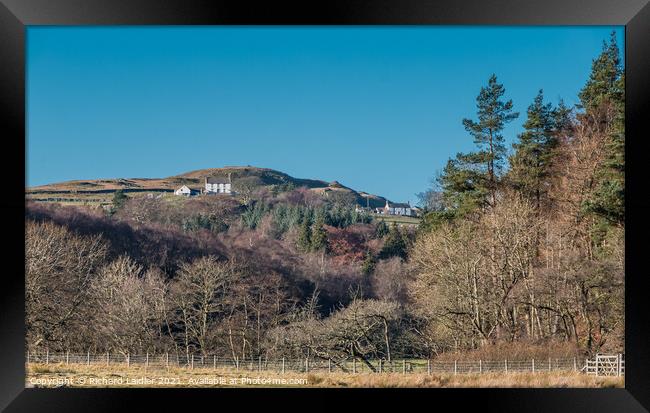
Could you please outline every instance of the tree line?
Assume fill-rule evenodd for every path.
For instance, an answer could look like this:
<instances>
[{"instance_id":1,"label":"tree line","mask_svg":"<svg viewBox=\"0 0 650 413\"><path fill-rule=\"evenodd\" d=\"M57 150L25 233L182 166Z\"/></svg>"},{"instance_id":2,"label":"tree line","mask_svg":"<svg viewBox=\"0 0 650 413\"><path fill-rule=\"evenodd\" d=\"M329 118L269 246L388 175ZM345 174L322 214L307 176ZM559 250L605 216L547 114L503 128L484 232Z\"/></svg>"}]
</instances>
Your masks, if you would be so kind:
<instances>
[{"instance_id":1,"label":"tree line","mask_svg":"<svg viewBox=\"0 0 650 413\"><path fill-rule=\"evenodd\" d=\"M556 105L545 101L542 89L527 109L524 130L513 145L513 152L508 156L503 133L504 127L518 117L511 100L505 100L506 90L493 75L477 97L477 119L463 119L463 124L477 146L476 152L458 154L450 160L437 179L436 196L424 194L430 211L412 252L412 263L415 273L412 297L440 346L450 347L460 342L466 349L497 341L536 341L556 339L575 343L578 348L591 352L607 349L621 350L623 345L624 237L624 80L616 38L613 34L593 63L591 74L579 95L580 104L570 109L561 101Z\"/></svg>"}]
</instances>

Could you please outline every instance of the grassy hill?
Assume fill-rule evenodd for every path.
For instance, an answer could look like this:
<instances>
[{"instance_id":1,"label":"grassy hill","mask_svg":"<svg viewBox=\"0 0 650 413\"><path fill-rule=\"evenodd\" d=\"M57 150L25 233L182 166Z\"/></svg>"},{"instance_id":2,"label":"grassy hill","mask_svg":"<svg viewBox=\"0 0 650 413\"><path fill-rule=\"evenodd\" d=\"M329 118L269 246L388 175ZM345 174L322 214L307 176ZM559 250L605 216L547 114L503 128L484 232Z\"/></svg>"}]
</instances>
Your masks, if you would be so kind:
<instances>
[{"instance_id":1,"label":"grassy hill","mask_svg":"<svg viewBox=\"0 0 650 413\"><path fill-rule=\"evenodd\" d=\"M357 191L343 185L336 181L330 182L314 179L295 178L285 173L273 169L248 166L230 166L230 167L202 169L164 178L126 178L68 181L26 188L26 199L44 202L54 202L66 204L84 203L89 204L109 204L115 190L122 190L128 193L170 193L182 185L198 189L203 187L205 178L212 177L226 178L230 176L233 182L233 189L237 192L237 182L245 180L258 186L266 187L271 189L275 187L285 190L296 188L305 187L324 196L342 195L352 197L360 206L383 207L387 199L380 196Z\"/></svg>"},{"instance_id":2,"label":"grassy hill","mask_svg":"<svg viewBox=\"0 0 650 413\"><path fill-rule=\"evenodd\" d=\"M259 179L263 185L267 186L288 184L292 184L297 187L320 188L329 186L327 182L320 180L294 178L285 173L267 168L261 168L249 166L233 166L235 167L212 168L197 170L185 173L171 178L172 179L176 178L181 180L186 179L196 180L202 183L205 177L227 177L230 175L234 182L238 179L255 177Z\"/></svg>"}]
</instances>

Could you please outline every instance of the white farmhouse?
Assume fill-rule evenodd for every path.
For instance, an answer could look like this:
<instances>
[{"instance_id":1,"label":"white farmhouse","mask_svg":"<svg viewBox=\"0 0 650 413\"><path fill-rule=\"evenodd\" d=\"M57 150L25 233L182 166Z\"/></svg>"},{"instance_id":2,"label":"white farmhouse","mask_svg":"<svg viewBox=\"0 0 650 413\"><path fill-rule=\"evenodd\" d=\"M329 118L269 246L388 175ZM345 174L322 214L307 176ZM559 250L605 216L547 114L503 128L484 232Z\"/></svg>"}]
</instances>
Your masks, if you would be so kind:
<instances>
[{"instance_id":1,"label":"white farmhouse","mask_svg":"<svg viewBox=\"0 0 650 413\"><path fill-rule=\"evenodd\" d=\"M210 194L210 193L223 194L232 194L232 186L231 179L229 174L228 178L219 178L215 177L205 178L205 193Z\"/></svg>"},{"instance_id":2,"label":"white farmhouse","mask_svg":"<svg viewBox=\"0 0 650 413\"><path fill-rule=\"evenodd\" d=\"M174 194L180 196L185 196L189 197L190 196L195 195L199 192L196 190L194 190L185 185L181 186L181 187L174 191Z\"/></svg>"},{"instance_id":3,"label":"white farmhouse","mask_svg":"<svg viewBox=\"0 0 650 413\"><path fill-rule=\"evenodd\" d=\"M416 211L412 208L411 208L410 204L398 203L394 203L390 204L386 199L386 205L382 208L376 208L375 211L377 214L388 215L395 215L412 216L416 215Z\"/></svg>"}]
</instances>

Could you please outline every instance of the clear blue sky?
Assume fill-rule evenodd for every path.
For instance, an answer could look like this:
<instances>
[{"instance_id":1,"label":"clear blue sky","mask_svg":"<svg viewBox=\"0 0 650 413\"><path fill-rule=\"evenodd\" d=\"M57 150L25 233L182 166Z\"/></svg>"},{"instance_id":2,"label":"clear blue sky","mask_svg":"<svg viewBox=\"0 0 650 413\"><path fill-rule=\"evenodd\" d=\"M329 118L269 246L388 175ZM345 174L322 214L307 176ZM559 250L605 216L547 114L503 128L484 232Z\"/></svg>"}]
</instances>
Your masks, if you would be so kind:
<instances>
[{"instance_id":1,"label":"clear blue sky","mask_svg":"<svg viewBox=\"0 0 650 413\"><path fill-rule=\"evenodd\" d=\"M590 72L591 63L614 27L433 27L29 27L27 35L27 186L70 180L121 177L164 177L196 169L234 165L250 165L278 169L296 177L335 180L353 188L383 195L394 201L416 201L415 193L425 190L433 176L455 152L472 150L472 140L461 125L462 117L475 117L475 96L494 72L521 115L504 133L511 143L521 129L527 107L541 87L550 102L561 98L573 105ZM617 27L619 46L623 45L623 27Z\"/></svg>"}]
</instances>

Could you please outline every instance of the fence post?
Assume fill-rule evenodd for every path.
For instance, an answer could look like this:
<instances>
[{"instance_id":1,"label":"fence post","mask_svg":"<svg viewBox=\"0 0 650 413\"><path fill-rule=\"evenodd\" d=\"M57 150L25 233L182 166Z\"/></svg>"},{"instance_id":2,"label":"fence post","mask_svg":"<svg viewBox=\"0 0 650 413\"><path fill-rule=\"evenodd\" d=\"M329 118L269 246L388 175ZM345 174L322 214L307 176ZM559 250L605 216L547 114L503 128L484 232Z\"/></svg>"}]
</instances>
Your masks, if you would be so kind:
<instances>
[{"instance_id":1,"label":"fence post","mask_svg":"<svg viewBox=\"0 0 650 413\"><path fill-rule=\"evenodd\" d=\"M283 356L282 361L282 367L281 371L283 375L285 372L285 359Z\"/></svg>"},{"instance_id":2,"label":"fence post","mask_svg":"<svg viewBox=\"0 0 650 413\"><path fill-rule=\"evenodd\" d=\"M454 360L454 375L458 374L457 373L457 360Z\"/></svg>"},{"instance_id":3,"label":"fence post","mask_svg":"<svg viewBox=\"0 0 650 413\"><path fill-rule=\"evenodd\" d=\"M192 353L191 358L191 368L193 371L194 363L194 356Z\"/></svg>"},{"instance_id":4,"label":"fence post","mask_svg":"<svg viewBox=\"0 0 650 413\"><path fill-rule=\"evenodd\" d=\"M309 357L306 357L305 362L305 372L308 372L309 371L308 358Z\"/></svg>"},{"instance_id":5,"label":"fence post","mask_svg":"<svg viewBox=\"0 0 650 413\"><path fill-rule=\"evenodd\" d=\"M597 353L596 355L596 376L600 375L599 374L599 358Z\"/></svg>"},{"instance_id":6,"label":"fence post","mask_svg":"<svg viewBox=\"0 0 650 413\"><path fill-rule=\"evenodd\" d=\"M213 358L213 369L216 369L216 355L214 355Z\"/></svg>"},{"instance_id":7,"label":"fence post","mask_svg":"<svg viewBox=\"0 0 650 413\"><path fill-rule=\"evenodd\" d=\"M482 361L480 358L479 363L479 373L482 373Z\"/></svg>"},{"instance_id":8,"label":"fence post","mask_svg":"<svg viewBox=\"0 0 650 413\"><path fill-rule=\"evenodd\" d=\"M617 374L620 378L621 374L621 368L622 360L622 356L619 352L617 359Z\"/></svg>"},{"instance_id":9,"label":"fence post","mask_svg":"<svg viewBox=\"0 0 650 413\"><path fill-rule=\"evenodd\" d=\"M574 371L577 371L577 366L576 357L574 357L573 360Z\"/></svg>"},{"instance_id":10,"label":"fence post","mask_svg":"<svg viewBox=\"0 0 650 413\"><path fill-rule=\"evenodd\" d=\"M147 351L146 355L145 368L145 372L148 367L149 365L149 356Z\"/></svg>"},{"instance_id":11,"label":"fence post","mask_svg":"<svg viewBox=\"0 0 650 413\"><path fill-rule=\"evenodd\" d=\"M505 372L507 375L508 371L507 359L505 359L505 364L504 362L505 368Z\"/></svg>"},{"instance_id":12,"label":"fence post","mask_svg":"<svg viewBox=\"0 0 650 413\"><path fill-rule=\"evenodd\" d=\"M127 352L126 360L127 364L127 367L131 366L130 365L130 356Z\"/></svg>"},{"instance_id":13,"label":"fence post","mask_svg":"<svg viewBox=\"0 0 650 413\"><path fill-rule=\"evenodd\" d=\"M356 358L353 358L353 374L356 374Z\"/></svg>"},{"instance_id":14,"label":"fence post","mask_svg":"<svg viewBox=\"0 0 650 413\"><path fill-rule=\"evenodd\" d=\"M49 364L49 349L50 348L46 349L46 364Z\"/></svg>"},{"instance_id":15,"label":"fence post","mask_svg":"<svg viewBox=\"0 0 650 413\"><path fill-rule=\"evenodd\" d=\"M66 353L66 365L70 364L69 363L69 350L67 350Z\"/></svg>"},{"instance_id":16,"label":"fence post","mask_svg":"<svg viewBox=\"0 0 650 413\"><path fill-rule=\"evenodd\" d=\"M404 359L403 358L402 369L402 373L405 374L406 372L406 364Z\"/></svg>"},{"instance_id":17,"label":"fence post","mask_svg":"<svg viewBox=\"0 0 650 413\"><path fill-rule=\"evenodd\" d=\"M331 371L331 359L328 359L328 373L331 373L332 369Z\"/></svg>"},{"instance_id":18,"label":"fence post","mask_svg":"<svg viewBox=\"0 0 650 413\"><path fill-rule=\"evenodd\" d=\"M87 356L87 363L85 364L90 365L90 352L88 349Z\"/></svg>"},{"instance_id":19,"label":"fence post","mask_svg":"<svg viewBox=\"0 0 650 413\"><path fill-rule=\"evenodd\" d=\"M258 372L262 371L261 370L261 356L258 356Z\"/></svg>"},{"instance_id":20,"label":"fence post","mask_svg":"<svg viewBox=\"0 0 650 413\"><path fill-rule=\"evenodd\" d=\"M380 357L378 364L379 362L378 367L379 365L379 371L377 372L382 373L382 360Z\"/></svg>"},{"instance_id":21,"label":"fence post","mask_svg":"<svg viewBox=\"0 0 650 413\"><path fill-rule=\"evenodd\" d=\"M170 354L166 353L166 367L168 370L169 366L169 355Z\"/></svg>"},{"instance_id":22,"label":"fence post","mask_svg":"<svg viewBox=\"0 0 650 413\"><path fill-rule=\"evenodd\" d=\"M236 371L239 371L239 361L238 357L235 357L236 369Z\"/></svg>"},{"instance_id":23,"label":"fence post","mask_svg":"<svg viewBox=\"0 0 650 413\"><path fill-rule=\"evenodd\" d=\"M535 371L535 363L533 358L532 360L532 373L536 372Z\"/></svg>"}]
</instances>

